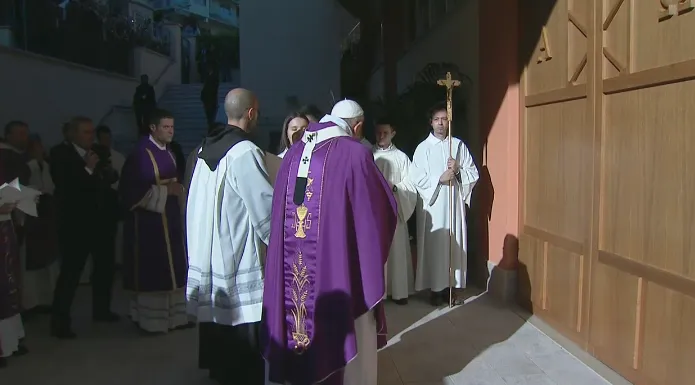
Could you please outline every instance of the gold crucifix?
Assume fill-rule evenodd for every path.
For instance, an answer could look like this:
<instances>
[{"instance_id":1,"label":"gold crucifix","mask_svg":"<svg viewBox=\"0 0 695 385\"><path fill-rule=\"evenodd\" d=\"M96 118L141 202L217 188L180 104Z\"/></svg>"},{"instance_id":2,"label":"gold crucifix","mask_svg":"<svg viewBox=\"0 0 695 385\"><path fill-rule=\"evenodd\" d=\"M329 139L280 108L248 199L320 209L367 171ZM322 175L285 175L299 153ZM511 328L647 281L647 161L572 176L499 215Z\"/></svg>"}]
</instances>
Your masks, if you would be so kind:
<instances>
[{"instance_id":1,"label":"gold crucifix","mask_svg":"<svg viewBox=\"0 0 695 385\"><path fill-rule=\"evenodd\" d=\"M452 107L453 91L454 87L460 86L461 82L457 80L452 80L451 72L447 72L446 77L447 78L436 81L438 85L446 87L446 100L447 108L448 130L449 154L449 158L453 158L452 122L453 118ZM454 297L452 279L452 271L453 250L454 244L453 246L454 204L454 185L452 181L449 181L449 264L449 306L454 307Z\"/></svg>"},{"instance_id":2,"label":"gold crucifix","mask_svg":"<svg viewBox=\"0 0 695 385\"><path fill-rule=\"evenodd\" d=\"M446 92L447 115L448 121L451 122L453 117L452 108L453 88L460 86L461 82L458 80L452 80L451 72L447 72L445 79L438 80L437 83L438 85L446 87L447 93ZM451 132L448 133L451 135Z\"/></svg>"}]
</instances>

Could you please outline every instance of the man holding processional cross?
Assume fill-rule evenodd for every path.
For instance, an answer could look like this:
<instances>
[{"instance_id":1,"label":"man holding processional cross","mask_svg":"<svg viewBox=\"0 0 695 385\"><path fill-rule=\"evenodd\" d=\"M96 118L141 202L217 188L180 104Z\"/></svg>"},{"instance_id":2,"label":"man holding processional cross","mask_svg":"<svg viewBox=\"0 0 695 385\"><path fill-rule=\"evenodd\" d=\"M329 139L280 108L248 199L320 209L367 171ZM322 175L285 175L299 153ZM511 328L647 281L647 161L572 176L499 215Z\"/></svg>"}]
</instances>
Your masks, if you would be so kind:
<instances>
[{"instance_id":1,"label":"man holding processional cross","mask_svg":"<svg viewBox=\"0 0 695 385\"><path fill-rule=\"evenodd\" d=\"M453 290L466 288L467 251L465 206L470 204L471 192L479 177L478 171L466 146L460 139L451 137L452 107L453 88L460 85L459 81L452 79L451 73L447 73L446 79L437 81L439 85L446 87L446 105L439 104L431 108L429 116L432 132L416 149L409 175L421 198L418 203L417 214L417 263L415 287L417 291L429 289L431 293L431 302L433 306L439 306L448 301L450 306L461 304L463 298L457 298Z\"/></svg>"}]
</instances>

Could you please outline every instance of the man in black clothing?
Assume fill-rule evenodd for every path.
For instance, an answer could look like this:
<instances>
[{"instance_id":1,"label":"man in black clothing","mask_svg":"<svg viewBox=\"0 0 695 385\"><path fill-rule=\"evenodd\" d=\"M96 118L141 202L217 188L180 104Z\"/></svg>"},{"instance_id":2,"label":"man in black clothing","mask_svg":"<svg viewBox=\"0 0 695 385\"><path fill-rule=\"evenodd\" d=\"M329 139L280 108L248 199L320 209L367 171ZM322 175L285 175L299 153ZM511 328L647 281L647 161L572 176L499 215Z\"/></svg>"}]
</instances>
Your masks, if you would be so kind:
<instances>
[{"instance_id":1,"label":"man in black clothing","mask_svg":"<svg viewBox=\"0 0 695 385\"><path fill-rule=\"evenodd\" d=\"M133 107L136 119L137 126L139 131L140 136L149 132L148 124L149 116L156 107L156 98L155 91L152 85L150 85L148 75L144 74L141 77L141 82L137 87L133 97Z\"/></svg>"},{"instance_id":2,"label":"man in black clothing","mask_svg":"<svg viewBox=\"0 0 695 385\"><path fill-rule=\"evenodd\" d=\"M92 120L84 117L74 117L69 123L68 140L52 149L50 156L51 175L55 185L55 196L58 213L59 245L61 257L61 271L55 288L51 326L51 334L57 338L70 339L76 336L71 328L70 312L74 296L87 258L91 253L94 267L92 279L93 320L103 322L115 322L120 318L110 310L115 258L114 251L114 242L115 224L113 217L114 203L109 195L111 184L118 180L118 176L110 164L109 152L94 144L95 129Z\"/></svg>"},{"instance_id":3,"label":"man in black clothing","mask_svg":"<svg viewBox=\"0 0 695 385\"><path fill-rule=\"evenodd\" d=\"M219 75L215 70L209 68L209 72L204 83L201 93L201 100L203 104L208 126L208 130L210 130L214 124L218 106Z\"/></svg>"}]
</instances>

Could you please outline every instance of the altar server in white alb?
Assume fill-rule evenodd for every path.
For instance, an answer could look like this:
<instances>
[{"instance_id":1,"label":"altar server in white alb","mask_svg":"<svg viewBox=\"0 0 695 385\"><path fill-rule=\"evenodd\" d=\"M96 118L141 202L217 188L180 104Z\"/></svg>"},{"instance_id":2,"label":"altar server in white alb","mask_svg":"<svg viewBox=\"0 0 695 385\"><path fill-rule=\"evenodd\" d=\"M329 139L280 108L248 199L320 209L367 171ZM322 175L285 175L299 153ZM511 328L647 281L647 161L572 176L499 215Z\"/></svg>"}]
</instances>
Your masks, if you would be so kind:
<instances>
[{"instance_id":1,"label":"altar server in white alb","mask_svg":"<svg viewBox=\"0 0 695 385\"><path fill-rule=\"evenodd\" d=\"M466 146L459 138L448 138L448 118L445 104L438 104L430 110L431 133L416 149L409 175L411 180L417 188L420 198L417 211L417 264L415 289L419 291L429 289L431 293L431 302L435 307L448 302L449 286L462 290L466 286L467 252L465 206L470 204L471 193L479 177L478 171ZM450 180L454 186L454 196L453 241L450 242ZM452 253L452 276L450 279L449 271L450 249ZM450 139L452 143L452 157L450 157ZM457 298L453 303L460 304L461 300Z\"/></svg>"},{"instance_id":2,"label":"altar server in white alb","mask_svg":"<svg viewBox=\"0 0 695 385\"><path fill-rule=\"evenodd\" d=\"M408 177L411 161L409 157L391 142L396 134L394 126L387 120L379 120L376 126L376 137L377 143L373 150L376 164L391 187L397 202L398 210L398 221L386 268L387 284L386 288L387 294L396 304L403 305L408 304L408 296L414 292L414 279L412 257L407 222L414 211L417 201L417 190Z\"/></svg>"},{"instance_id":3,"label":"altar server in white alb","mask_svg":"<svg viewBox=\"0 0 695 385\"><path fill-rule=\"evenodd\" d=\"M259 108L257 99L249 90L235 88L226 95L224 106L228 119L227 125L218 127L211 131L202 143L192 175L187 204L186 226L189 261L187 296L189 313L197 317L200 326L199 367L210 370L210 376L222 385L240 384L249 385L263 385L265 377L264 363L257 341L262 311L264 282L263 275L266 247L269 237L273 189L265 163L265 153L253 142L251 133L257 125Z\"/></svg>"}]
</instances>

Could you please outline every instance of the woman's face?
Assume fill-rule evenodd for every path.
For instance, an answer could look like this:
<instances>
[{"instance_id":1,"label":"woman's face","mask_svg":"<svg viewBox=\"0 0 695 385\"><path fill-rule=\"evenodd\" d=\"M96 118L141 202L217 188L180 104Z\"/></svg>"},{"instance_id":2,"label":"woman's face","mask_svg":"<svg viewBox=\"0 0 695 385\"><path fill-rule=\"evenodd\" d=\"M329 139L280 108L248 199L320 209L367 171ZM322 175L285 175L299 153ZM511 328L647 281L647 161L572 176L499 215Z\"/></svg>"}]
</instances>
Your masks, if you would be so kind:
<instances>
[{"instance_id":1,"label":"woman's face","mask_svg":"<svg viewBox=\"0 0 695 385\"><path fill-rule=\"evenodd\" d=\"M296 117L289 122L287 128L287 136L289 139L291 145L297 140L307 127L309 122L303 118L299 117Z\"/></svg>"}]
</instances>

